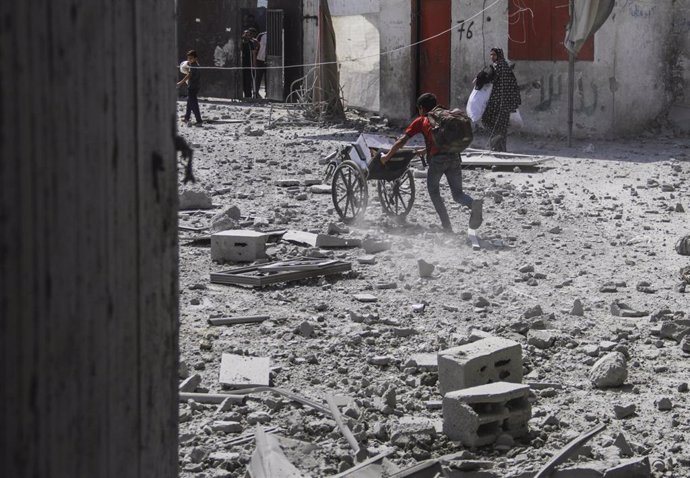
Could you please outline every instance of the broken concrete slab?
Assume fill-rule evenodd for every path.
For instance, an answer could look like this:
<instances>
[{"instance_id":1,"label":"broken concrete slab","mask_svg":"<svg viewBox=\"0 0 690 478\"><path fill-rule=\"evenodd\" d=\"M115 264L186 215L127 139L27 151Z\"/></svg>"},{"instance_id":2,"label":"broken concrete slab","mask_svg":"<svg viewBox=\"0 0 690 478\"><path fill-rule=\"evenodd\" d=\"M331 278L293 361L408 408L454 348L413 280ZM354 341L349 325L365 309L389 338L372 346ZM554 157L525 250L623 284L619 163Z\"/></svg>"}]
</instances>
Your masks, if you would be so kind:
<instances>
[{"instance_id":1,"label":"broken concrete slab","mask_svg":"<svg viewBox=\"0 0 690 478\"><path fill-rule=\"evenodd\" d=\"M283 240L289 242L312 247L320 247L327 248L331 247L335 248L340 247L359 247L362 242L360 239L347 239L332 235L311 233L302 231L288 230L283 236Z\"/></svg>"},{"instance_id":2,"label":"broken concrete slab","mask_svg":"<svg viewBox=\"0 0 690 478\"><path fill-rule=\"evenodd\" d=\"M649 457L644 457L642 458L636 458L627 460L614 467L608 469L604 474L604 478L651 478L651 472Z\"/></svg>"},{"instance_id":3,"label":"broken concrete slab","mask_svg":"<svg viewBox=\"0 0 690 478\"><path fill-rule=\"evenodd\" d=\"M249 262L266 257L266 245L267 235L253 230L226 230L211 235L211 260L216 261Z\"/></svg>"},{"instance_id":4,"label":"broken concrete slab","mask_svg":"<svg viewBox=\"0 0 690 478\"><path fill-rule=\"evenodd\" d=\"M419 353L412 355L405 365L407 367L415 367L421 370L428 371L438 371L438 353Z\"/></svg>"},{"instance_id":5,"label":"broken concrete slab","mask_svg":"<svg viewBox=\"0 0 690 478\"><path fill-rule=\"evenodd\" d=\"M489 337L438 352L439 386L442 395L452 391L499 381L520 383L523 375L522 364L522 349L519 343L507 339L496 337Z\"/></svg>"},{"instance_id":6,"label":"broken concrete slab","mask_svg":"<svg viewBox=\"0 0 690 478\"><path fill-rule=\"evenodd\" d=\"M187 189L180 192L179 199L179 210L187 210L208 209L213 208L211 196L204 190L197 188Z\"/></svg>"},{"instance_id":7,"label":"broken concrete slab","mask_svg":"<svg viewBox=\"0 0 690 478\"><path fill-rule=\"evenodd\" d=\"M183 381L179 386L178 390L181 392L194 392L201 383L202 377L198 374L194 374Z\"/></svg>"},{"instance_id":8,"label":"broken concrete slab","mask_svg":"<svg viewBox=\"0 0 690 478\"><path fill-rule=\"evenodd\" d=\"M500 435L506 433L515 438L522 436L528 432L528 422L531 417L531 406L528 399L531 388L527 385L504 382L496 382L487 384L446 393L443 399L443 432L452 440L462 441L463 445L472 447L486 445L495 442Z\"/></svg>"},{"instance_id":9,"label":"broken concrete slab","mask_svg":"<svg viewBox=\"0 0 690 478\"><path fill-rule=\"evenodd\" d=\"M391 242L373 239L364 239L361 244L361 246L367 254L373 254L389 250L392 246Z\"/></svg>"},{"instance_id":10,"label":"broken concrete slab","mask_svg":"<svg viewBox=\"0 0 690 478\"><path fill-rule=\"evenodd\" d=\"M222 385L235 388L244 387L269 386L270 378L270 359L267 357L252 357L226 353L222 353L219 381Z\"/></svg>"}]
</instances>

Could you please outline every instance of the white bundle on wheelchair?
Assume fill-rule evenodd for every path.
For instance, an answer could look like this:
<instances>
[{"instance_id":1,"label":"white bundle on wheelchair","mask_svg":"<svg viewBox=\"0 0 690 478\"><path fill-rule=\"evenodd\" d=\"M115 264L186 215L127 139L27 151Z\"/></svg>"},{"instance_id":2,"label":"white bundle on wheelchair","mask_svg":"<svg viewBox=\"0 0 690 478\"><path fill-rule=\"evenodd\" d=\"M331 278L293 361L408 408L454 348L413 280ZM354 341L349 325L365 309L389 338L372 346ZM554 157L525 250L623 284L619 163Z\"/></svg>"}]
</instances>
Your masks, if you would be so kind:
<instances>
[{"instance_id":1,"label":"white bundle on wheelchair","mask_svg":"<svg viewBox=\"0 0 690 478\"><path fill-rule=\"evenodd\" d=\"M474 123L478 122L481 118L485 111L492 91L493 85L492 83L487 83L479 90L473 88L468 100L466 110L467 114Z\"/></svg>"}]
</instances>

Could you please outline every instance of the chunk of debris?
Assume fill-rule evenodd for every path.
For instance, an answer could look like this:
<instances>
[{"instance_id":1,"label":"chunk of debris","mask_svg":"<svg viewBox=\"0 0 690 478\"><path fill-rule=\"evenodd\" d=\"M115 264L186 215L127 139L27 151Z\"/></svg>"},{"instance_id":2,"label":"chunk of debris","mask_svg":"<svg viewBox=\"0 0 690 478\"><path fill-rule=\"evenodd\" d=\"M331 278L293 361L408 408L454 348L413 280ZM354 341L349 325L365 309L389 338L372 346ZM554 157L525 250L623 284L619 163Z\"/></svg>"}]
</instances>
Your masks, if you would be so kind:
<instances>
[{"instance_id":1,"label":"chunk of debris","mask_svg":"<svg viewBox=\"0 0 690 478\"><path fill-rule=\"evenodd\" d=\"M241 219L241 212L237 206L233 206L229 208L213 217L210 224L209 231L212 234L223 231L237 229L238 226Z\"/></svg>"},{"instance_id":2,"label":"chunk of debris","mask_svg":"<svg viewBox=\"0 0 690 478\"><path fill-rule=\"evenodd\" d=\"M419 276L422 278L426 278L431 277L435 268L433 264L427 262L423 259L418 259L418 264Z\"/></svg>"},{"instance_id":3,"label":"chunk of debris","mask_svg":"<svg viewBox=\"0 0 690 478\"><path fill-rule=\"evenodd\" d=\"M241 387L269 386L270 360L268 357L252 357L226 353L222 353L219 381L222 385L236 388Z\"/></svg>"},{"instance_id":4,"label":"chunk of debris","mask_svg":"<svg viewBox=\"0 0 690 478\"><path fill-rule=\"evenodd\" d=\"M266 257L266 245L267 235L253 230L226 230L211 235L211 260L216 261L249 262Z\"/></svg>"},{"instance_id":5,"label":"chunk of debris","mask_svg":"<svg viewBox=\"0 0 690 478\"><path fill-rule=\"evenodd\" d=\"M589 377L591 381L596 388L601 388L618 387L624 384L628 374L627 365L625 357L621 352L611 352L595 362L590 371Z\"/></svg>"},{"instance_id":6,"label":"chunk of debris","mask_svg":"<svg viewBox=\"0 0 690 478\"><path fill-rule=\"evenodd\" d=\"M373 254L385 251L390 250L392 244L388 241L383 241L369 238L362 241L361 246L367 254Z\"/></svg>"},{"instance_id":7,"label":"chunk of debris","mask_svg":"<svg viewBox=\"0 0 690 478\"><path fill-rule=\"evenodd\" d=\"M452 440L461 441L465 446L474 447L494 443L501 434L506 433L515 438L525 435L528 431L528 422L531 417L531 406L528 399L530 390L528 385L504 382L497 382L454 391L445 394L443 401L443 432Z\"/></svg>"},{"instance_id":8,"label":"chunk of debris","mask_svg":"<svg viewBox=\"0 0 690 478\"><path fill-rule=\"evenodd\" d=\"M633 309L632 307L625 303L620 301L615 301L611 303L610 308L611 315L615 316L632 318L635 317L643 317L649 315L649 311L638 311Z\"/></svg>"},{"instance_id":9,"label":"chunk of debris","mask_svg":"<svg viewBox=\"0 0 690 478\"><path fill-rule=\"evenodd\" d=\"M311 233L307 232L290 230L283 235L283 240L294 243L312 247L322 247L326 248L331 247L358 247L362 244L360 239L346 239L332 235Z\"/></svg>"},{"instance_id":10,"label":"chunk of debris","mask_svg":"<svg viewBox=\"0 0 690 478\"><path fill-rule=\"evenodd\" d=\"M438 352L439 387L442 394L457 390L498 381L521 383L523 374L522 363L522 349L519 343L507 339L496 337L490 337L470 343Z\"/></svg>"},{"instance_id":11,"label":"chunk of debris","mask_svg":"<svg viewBox=\"0 0 690 478\"><path fill-rule=\"evenodd\" d=\"M180 192L179 199L179 210L186 210L209 209L213 207L211 196L205 191L199 188L187 188Z\"/></svg>"}]
</instances>

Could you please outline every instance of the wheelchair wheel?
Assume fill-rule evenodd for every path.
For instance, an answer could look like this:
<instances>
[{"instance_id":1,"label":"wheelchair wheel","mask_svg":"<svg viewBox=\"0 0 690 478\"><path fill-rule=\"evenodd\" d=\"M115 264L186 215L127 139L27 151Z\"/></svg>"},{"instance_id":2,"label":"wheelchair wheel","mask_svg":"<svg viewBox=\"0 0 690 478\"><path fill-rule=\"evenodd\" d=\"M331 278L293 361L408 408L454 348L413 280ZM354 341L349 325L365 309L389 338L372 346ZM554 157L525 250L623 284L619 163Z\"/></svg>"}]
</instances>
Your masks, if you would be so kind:
<instances>
[{"instance_id":1,"label":"wheelchair wheel","mask_svg":"<svg viewBox=\"0 0 690 478\"><path fill-rule=\"evenodd\" d=\"M415 185L412 171L408 169L397 179L388 181L380 179L377 183L377 191L383 211L387 214L398 217L406 217L412 208L415 197Z\"/></svg>"},{"instance_id":2,"label":"wheelchair wheel","mask_svg":"<svg viewBox=\"0 0 690 478\"><path fill-rule=\"evenodd\" d=\"M368 191L365 178L360 169L353 161L346 161L337 166L333 174L332 185L332 200L336 211L342 220L347 223L353 221L365 211L368 200Z\"/></svg>"}]
</instances>

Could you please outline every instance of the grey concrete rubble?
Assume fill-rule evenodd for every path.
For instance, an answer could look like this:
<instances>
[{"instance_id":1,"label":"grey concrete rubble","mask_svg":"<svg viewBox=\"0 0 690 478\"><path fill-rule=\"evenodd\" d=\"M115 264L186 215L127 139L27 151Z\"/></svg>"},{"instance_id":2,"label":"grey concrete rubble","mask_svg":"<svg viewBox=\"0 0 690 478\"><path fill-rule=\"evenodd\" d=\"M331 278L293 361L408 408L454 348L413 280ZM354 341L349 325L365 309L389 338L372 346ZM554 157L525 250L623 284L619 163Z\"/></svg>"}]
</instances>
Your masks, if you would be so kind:
<instances>
[{"instance_id":1,"label":"grey concrete rubble","mask_svg":"<svg viewBox=\"0 0 690 478\"><path fill-rule=\"evenodd\" d=\"M199 191L212 191L214 210L190 209L179 213L180 295L179 462L180 478L241 478L274 450L301 476L385 476L439 465L446 477L532 477L570 443L593 427L608 426L556 466L550 476L690 477L690 454L686 411L690 404L687 367L690 350L688 306L681 269L690 265L673 245L689 233L685 214L674 211L690 194L690 151L685 140L651 132L624 141L577 138L572 149L555 139L509 135L510 151L557 158L540 168L463 168L463 187L472 197L484 197L484 222L477 232L479 251L466 242L468 210L452 202L444 179L441 186L455 234L443 232L428 194L423 166L414 162L415 204L405 220L382 213L376 181L368 181L367 213L357 221L342 224L334 209L330 182L321 184L326 168L319 160L368 131L397 136L401 132L348 110L346 124L296 122L286 104L272 106L272 127L267 127L270 106L260 103L202 103L202 114L243 123L209 122L201 128L180 128L195 149L195 174ZM243 230L258 238L220 253L218 245L189 244L183 238L208 232ZM337 274L308 274L292 282L266 280L306 266L304 257L317 259L322 266L340 260L351 267ZM209 281L209 274L241 268L254 269L255 283ZM302 241L280 240L284 231L298 231ZM326 400L330 395L341 416L337 423ZM542 88L525 90L530 95L548 94L548 78ZM277 439L256 442L257 428ZM485 149L485 134L478 131L474 146Z\"/></svg>"}]
</instances>

